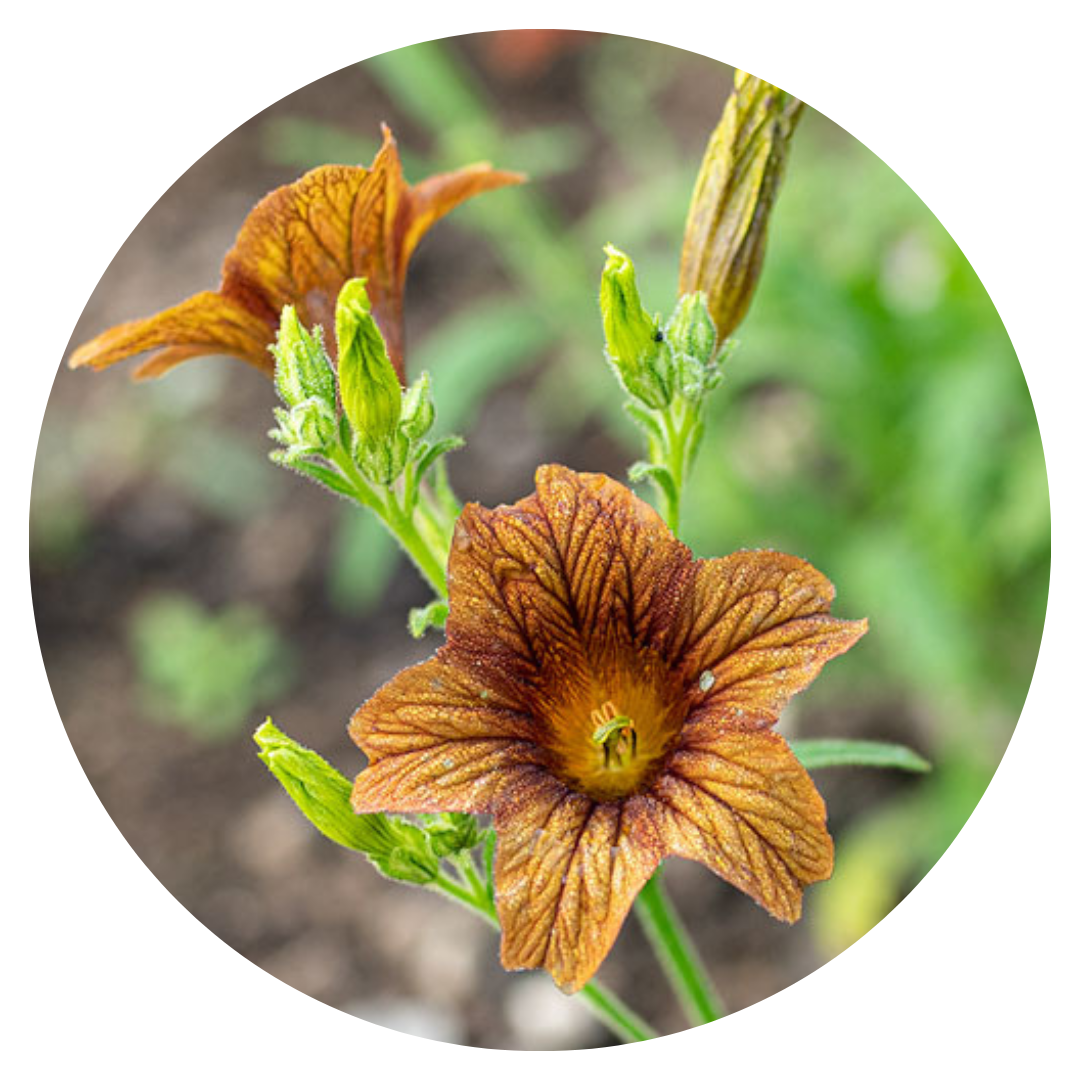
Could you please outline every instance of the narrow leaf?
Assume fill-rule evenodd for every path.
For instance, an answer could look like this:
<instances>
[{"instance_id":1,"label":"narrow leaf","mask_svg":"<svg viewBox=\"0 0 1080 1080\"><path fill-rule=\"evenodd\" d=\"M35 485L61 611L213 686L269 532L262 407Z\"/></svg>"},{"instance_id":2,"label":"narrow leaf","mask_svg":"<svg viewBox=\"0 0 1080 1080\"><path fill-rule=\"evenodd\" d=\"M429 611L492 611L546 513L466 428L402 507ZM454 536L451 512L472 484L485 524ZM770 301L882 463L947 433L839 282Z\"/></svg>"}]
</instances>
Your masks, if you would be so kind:
<instances>
[{"instance_id":1,"label":"narrow leaf","mask_svg":"<svg viewBox=\"0 0 1080 1080\"><path fill-rule=\"evenodd\" d=\"M879 768L892 768L921 773L929 772L932 768L931 763L909 748L896 744L872 741L837 739L810 739L791 741L791 748L800 762L808 769L842 766L861 766Z\"/></svg>"}]
</instances>

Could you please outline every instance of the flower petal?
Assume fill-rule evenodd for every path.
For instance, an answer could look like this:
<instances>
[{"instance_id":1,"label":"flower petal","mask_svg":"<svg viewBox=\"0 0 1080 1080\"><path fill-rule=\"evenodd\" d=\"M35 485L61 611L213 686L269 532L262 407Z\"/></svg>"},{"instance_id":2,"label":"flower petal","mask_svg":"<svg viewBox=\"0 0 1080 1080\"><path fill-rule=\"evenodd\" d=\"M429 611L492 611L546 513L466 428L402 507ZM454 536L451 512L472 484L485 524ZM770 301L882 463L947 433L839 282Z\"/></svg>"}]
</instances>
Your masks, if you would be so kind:
<instances>
[{"instance_id":1,"label":"flower petal","mask_svg":"<svg viewBox=\"0 0 1080 1080\"><path fill-rule=\"evenodd\" d=\"M554 464L537 470L537 493L511 506L488 510L470 503L459 518L448 567L451 599L446 635L453 648L499 670L533 696L547 684L551 690L589 681L598 656L610 649L613 637L636 649L660 648L673 623L682 586L691 573L692 558L688 549L676 540L657 513L623 486L600 474L580 474Z\"/></svg>"},{"instance_id":2,"label":"flower petal","mask_svg":"<svg viewBox=\"0 0 1080 1080\"><path fill-rule=\"evenodd\" d=\"M445 647L436 657L401 672L355 713L350 725L350 735L369 757L370 764L357 778L352 800L357 812L388 811L419 812L456 810L479 813L491 811L493 800L501 788L515 779L519 771L543 764L544 752L530 741L532 718L514 709L496 687L487 685L473 672L447 658Z\"/></svg>"},{"instance_id":3,"label":"flower petal","mask_svg":"<svg viewBox=\"0 0 1080 1080\"><path fill-rule=\"evenodd\" d=\"M843 621L827 615L835 592L831 582L809 563L796 557L770 551L744 551L722 558L698 561L692 590L688 591L678 639L672 643L688 685L698 682L702 689L691 695L691 719L697 722L706 710L714 719L742 722L750 726L773 723L791 696L808 686L828 660L848 650L867 630L867 621Z\"/></svg>"},{"instance_id":4,"label":"flower petal","mask_svg":"<svg viewBox=\"0 0 1080 1080\"><path fill-rule=\"evenodd\" d=\"M833 864L833 845L825 826L825 806L813 783L782 738L770 732L728 731L693 749L682 749L673 754L649 795L656 828L665 851L699 861L756 900L776 917L792 923L800 917L803 886L830 877Z\"/></svg>"},{"instance_id":5,"label":"flower petal","mask_svg":"<svg viewBox=\"0 0 1080 1080\"><path fill-rule=\"evenodd\" d=\"M507 792L496 811L495 825L499 838L495 864L496 900L503 933L501 961L508 970L545 967L563 992L575 993L592 977L612 945L636 895L659 864L661 853L645 799L640 797L618 802L598 803L565 787L553 778L539 772L529 782Z\"/></svg>"},{"instance_id":6,"label":"flower petal","mask_svg":"<svg viewBox=\"0 0 1080 1080\"><path fill-rule=\"evenodd\" d=\"M495 170L483 163L430 177L411 188L404 180L398 149L388 125L383 126L384 143L372 165L370 182L360 194L353 218L352 248L355 276L366 277L375 317L386 341L389 355L404 382L403 352L404 338L403 303L406 274L410 258L423 235L440 218L473 195L525 180L522 174Z\"/></svg>"},{"instance_id":7,"label":"flower petal","mask_svg":"<svg viewBox=\"0 0 1080 1080\"><path fill-rule=\"evenodd\" d=\"M283 306L293 304L303 324L333 328L335 303L343 282L353 277L366 277L373 311L398 374L404 380L402 302L407 263L421 236L438 218L472 195L523 180L520 174L496 171L483 164L430 178L413 189L405 183L392 133L384 126L384 142L370 169L357 166L326 165L312 170L293 183L278 188L262 199L248 215L222 265L221 285L216 293L204 292L160 314L110 329L75 352L70 365L102 367L151 349L164 348L137 371L140 377L154 376L195 355L220 353L236 356L273 375L274 365L266 347L273 342ZM327 333L326 345L334 353L333 333Z\"/></svg>"},{"instance_id":8,"label":"flower petal","mask_svg":"<svg viewBox=\"0 0 1080 1080\"><path fill-rule=\"evenodd\" d=\"M123 359L164 346L180 360L199 355L225 354L238 357L268 372L273 371L273 360L266 348L274 338L263 320L238 303L214 292L203 291L177 305L148 318L132 321L110 328L75 351L69 362L72 368L84 366L103 368ZM148 368L151 363L161 370L160 353L138 369L143 377L162 372Z\"/></svg>"},{"instance_id":9,"label":"flower petal","mask_svg":"<svg viewBox=\"0 0 1080 1080\"><path fill-rule=\"evenodd\" d=\"M282 307L292 303L305 326L319 324L331 332L337 295L345 281L353 276L352 235L354 215L366 192L378 184L373 170L360 167L329 165L313 169L293 183L280 187L263 198L249 214L223 264L221 294L235 298L259 312L270 327L276 328Z\"/></svg>"},{"instance_id":10,"label":"flower petal","mask_svg":"<svg viewBox=\"0 0 1080 1080\"><path fill-rule=\"evenodd\" d=\"M465 201L480 193L522 183L528 178L522 173L494 169L488 162L481 162L447 173L436 174L410 188L409 209L401 229L400 251L402 259L407 262L424 233L438 220Z\"/></svg>"}]
</instances>

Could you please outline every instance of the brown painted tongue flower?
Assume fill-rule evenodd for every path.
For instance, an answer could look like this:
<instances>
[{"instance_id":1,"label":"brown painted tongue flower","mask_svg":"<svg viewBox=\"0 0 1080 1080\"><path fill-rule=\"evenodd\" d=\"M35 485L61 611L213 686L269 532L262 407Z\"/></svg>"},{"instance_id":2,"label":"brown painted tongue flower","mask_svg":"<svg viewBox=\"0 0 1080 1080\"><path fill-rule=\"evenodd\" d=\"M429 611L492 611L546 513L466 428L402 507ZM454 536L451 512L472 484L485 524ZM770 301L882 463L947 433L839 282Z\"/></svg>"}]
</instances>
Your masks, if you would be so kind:
<instances>
[{"instance_id":1,"label":"brown painted tongue flower","mask_svg":"<svg viewBox=\"0 0 1080 1080\"><path fill-rule=\"evenodd\" d=\"M508 508L466 507L457 526L449 564L450 604L446 643L433 658L398 674L355 714L350 733L371 761L355 782L353 809L368 811L492 813L499 840L495 869L504 966L511 969L546 967L563 990L575 992L589 980L611 947L634 897L666 855L699 860L785 921L800 917L802 888L831 875L833 855L822 798L782 738L770 731L787 699L810 684L826 661L848 649L866 631L866 621L844 622L827 614L835 591L827 579L801 559L770 551L743 551L718 559L695 560L648 505L608 477L548 465L537 472L537 492Z\"/></svg>"},{"instance_id":2,"label":"brown painted tongue flower","mask_svg":"<svg viewBox=\"0 0 1080 1080\"><path fill-rule=\"evenodd\" d=\"M402 304L407 264L421 237L439 218L473 195L524 180L521 174L494 170L485 163L430 177L412 187L405 182L396 145L389 128L383 127L384 141L370 168L330 165L314 169L295 182L272 191L250 212L222 266L222 281L217 291L204 291L156 315L111 328L74 352L69 365L101 368L145 351L158 350L136 370L136 378L157 377L188 358L210 354L234 355L272 376L275 363L266 349L274 340L282 307L292 304L303 324L333 327L335 302L343 282L354 277L366 278L374 313L399 376L404 376Z\"/></svg>"}]
</instances>

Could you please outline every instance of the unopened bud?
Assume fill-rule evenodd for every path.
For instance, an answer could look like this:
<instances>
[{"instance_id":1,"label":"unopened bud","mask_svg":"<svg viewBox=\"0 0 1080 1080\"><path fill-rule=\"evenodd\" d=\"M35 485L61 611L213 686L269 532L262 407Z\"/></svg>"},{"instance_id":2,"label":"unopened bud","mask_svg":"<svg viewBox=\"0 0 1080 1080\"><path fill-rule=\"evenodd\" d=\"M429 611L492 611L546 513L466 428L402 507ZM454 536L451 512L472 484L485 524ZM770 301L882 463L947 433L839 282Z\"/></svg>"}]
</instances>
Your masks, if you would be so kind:
<instances>
[{"instance_id":1,"label":"unopened bud","mask_svg":"<svg viewBox=\"0 0 1080 1080\"><path fill-rule=\"evenodd\" d=\"M333 409L335 405L335 383L333 369L323 344L321 327L315 327L314 333L309 333L300 322L293 306L287 306L282 310L276 344L270 347L275 359L275 384L279 397L287 406L292 407L311 399L317 399Z\"/></svg>"},{"instance_id":2,"label":"unopened bud","mask_svg":"<svg viewBox=\"0 0 1080 1080\"><path fill-rule=\"evenodd\" d=\"M362 464L377 483L388 484L395 479L403 464L398 427L402 408L402 392L400 382L387 354L385 342L372 316L364 279L352 279L343 286L337 299L336 326L338 353L338 374L342 405L355 434Z\"/></svg>"},{"instance_id":3,"label":"unopened bud","mask_svg":"<svg viewBox=\"0 0 1080 1080\"><path fill-rule=\"evenodd\" d=\"M627 255L610 244L604 248L608 257L601 279L600 302L608 357L627 392L655 409L662 409L671 402L673 373L672 360L657 318L649 315L643 307L638 293L633 263Z\"/></svg>"},{"instance_id":4,"label":"unopened bud","mask_svg":"<svg viewBox=\"0 0 1080 1080\"><path fill-rule=\"evenodd\" d=\"M673 352L686 354L704 363L711 359L716 345L717 334L703 293L698 292L682 296L665 330L665 334Z\"/></svg>"},{"instance_id":5,"label":"unopened bud","mask_svg":"<svg viewBox=\"0 0 1080 1080\"><path fill-rule=\"evenodd\" d=\"M680 294L704 292L719 340L727 340L747 313L760 274L769 219L786 163L790 140L803 108L802 102L773 85L739 70L735 72L735 86L706 150L692 198L683 244L679 286Z\"/></svg>"},{"instance_id":6,"label":"unopened bud","mask_svg":"<svg viewBox=\"0 0 1080 1080\"><path fill-rule=\"evenodd\" d=\"M424 829L427 833L433 850L438 856L442 857L473 849L480 842L480 832L476 818L472 815L458 812L449 812L440 814L424 815L422 819Z\"/></svg>"},{"instance_id":7,"label":"unopened bud","mask_svg":"<svg viewBox=\"0 0 1080 1080\"><path fill-rule=\"evenodd\" d=\"M357 814L352 808L350 800L352 784L315 752L299 744L267 720L253 735L260 749L259 756L306 817L321 833L342 846L362 853L386 876L413 884L428 884L439 874L439 861L425 832L414 824L379 813Z\"/></svg>"},{"instance_id":8,"label":"unopened bud","mask_svg":"<svg viewBox=\"0 0 1080 1080\"><path fill-rule=\"evenodd\" d=\"M267 719L252 736L260 749L258 756L282 785L304 815L324 835L345 847L368 853L386 848L390 836L384 814L355 814L350 803L352 784L318 754L296 742Z\"/></svg>"},{"instance_id":9,"label":"unopened bud","mask_svg":"<svg viewBox=\"0 0 1080 1080\"><path fill-rule=\"evenodd\" d=\"M422 372L420 376L405 393L402 405L401 424L401 432L411 441L419 441L431 428L435 419L435 409L431 394L430 377L427 372Z\"/></svg>"}]
</instances>

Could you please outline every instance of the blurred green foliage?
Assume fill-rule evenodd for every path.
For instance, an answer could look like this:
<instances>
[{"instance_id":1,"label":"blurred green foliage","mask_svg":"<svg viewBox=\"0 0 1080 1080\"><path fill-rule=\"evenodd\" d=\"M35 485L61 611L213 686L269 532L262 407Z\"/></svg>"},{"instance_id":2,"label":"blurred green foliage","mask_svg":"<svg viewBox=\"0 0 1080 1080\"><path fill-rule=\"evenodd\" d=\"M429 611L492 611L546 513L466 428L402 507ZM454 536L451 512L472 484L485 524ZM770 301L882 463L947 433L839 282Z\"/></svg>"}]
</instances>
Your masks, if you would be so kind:
<instances>
[{"instance_id":1,"label":"blurred green foliage","mask_svg":"<svg viewBox=\"0 0 1080 1080\"><path fill-rule=\"evenodd\" d=\"M162 592L148 597L132 612L129 628L131 650L149 715L181 726L202 739L227 738L250 724L256 705L272 702L290 686L296 670L292 655L264 613L251 606L236 604L213 613L185 594Z\"/></svg>"},{"instance_id":2,"label":"blurred green foliage","mask_svg":"<svg viewBox=\"0 0 1080 1080\"><path fill-rule=\"evenodd\" d=\"M1021 369L991 301L964 256L919 198L876 156L818 115L807 115L799 132L774 219L761 287L721 391L713 396L708 431L686 498L685 537L703 557L742 547L777 547L806 556L836 581L841 615L870 617L871 632L852 658L831 668L815 689L814 706L891 717L888 735L913 745L934 763L934 771L873 808L839 836L836 877L809 899L819 945L831 955L875 924L944 851L966 820L997 766L1026 695L1040 640L1049 576L1049 500L1040 437ZM432 371L443 420L465 428L489 389L542 359L533 399L546 424L573 429L599 414L632 458L639 450L603 362L595 297L604 241L613 241L634 255L647 307L672 307L685 209L709 126L689 153L662 119L658 104L679 78L684 53L614 36L598 39L578 66L587 109L577 130L560 124L528 130L504 120L457 42L430 42L374 58L365 66L398 108L429 139L430 153L405 159L412 177L479 158L534 172L534 183L467 206L454 221L481 234L500 260L508 288L448 316L416 345L409 364ZM278 157L306 167L327 159L366 161L374 148L339 131L291 122L268 131L268 145ZM612 149L626 171L615 186L598 175L588 208L569 221L548 190L563 172L587 184L589 147L597 141ZM714 124L728 84L717 65L715 103ZM832 728L803 734L862 736L881 732Z\"/></svg>"}]
</instances>

